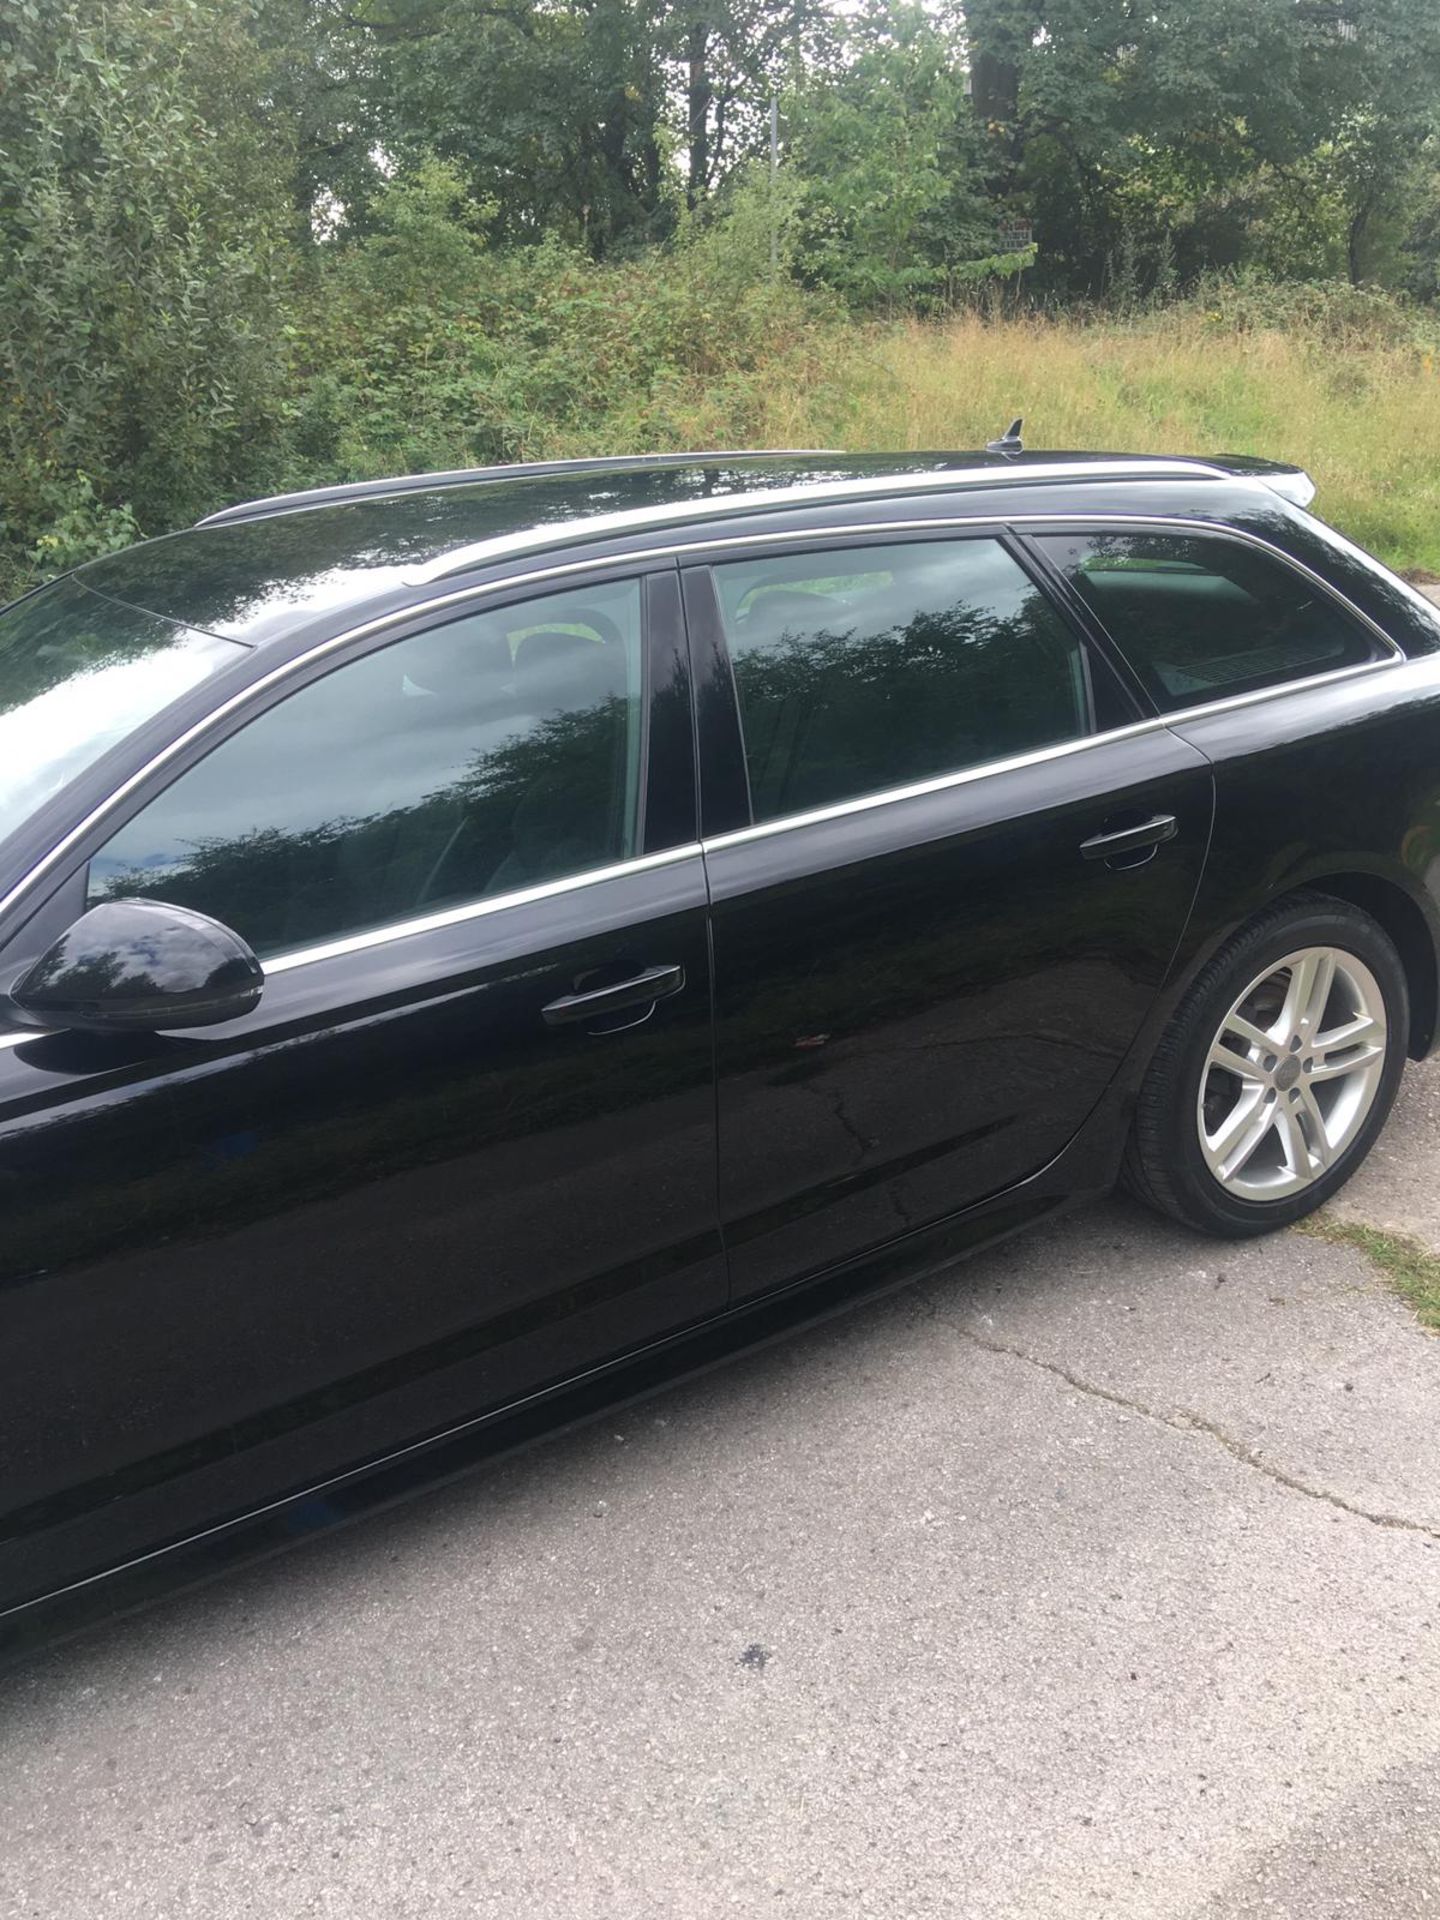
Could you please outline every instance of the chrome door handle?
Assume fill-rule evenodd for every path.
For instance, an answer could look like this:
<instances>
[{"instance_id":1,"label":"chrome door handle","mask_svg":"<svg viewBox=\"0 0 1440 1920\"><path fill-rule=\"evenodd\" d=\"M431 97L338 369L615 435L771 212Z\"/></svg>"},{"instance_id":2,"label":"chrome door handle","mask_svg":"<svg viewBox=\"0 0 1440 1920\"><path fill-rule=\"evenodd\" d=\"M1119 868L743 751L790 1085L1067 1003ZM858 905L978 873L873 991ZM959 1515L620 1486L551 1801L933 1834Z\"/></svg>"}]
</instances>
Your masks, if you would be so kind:
<instances>
[{"instance_id":1,"label":"chrome door handle","mask_svg":"<svg viewBox=\"0 0 1440 1920\"><path fill-rule=\"evenodd\" d=\"M1086 860L1109 859L1149 847L1155 847L1175 837L1178 830L1175 816L1157 815L1134 826L1101 833L1081 842L1079 851Z\"/></svg>"},{"instance_id":2,"label":"chrome door handle","mask_svg":"<svg viewBox=\"0 0 1440 1920\"><path fill-rule=\"evenodd\" d=\"M607 986L566 995L544 1006L541 1016L548 1025L556 1026L592 1019L671 996L681 991L686 983L683 965L673 964L648 968L630 979Z\"/></svg>"}]
</instances>

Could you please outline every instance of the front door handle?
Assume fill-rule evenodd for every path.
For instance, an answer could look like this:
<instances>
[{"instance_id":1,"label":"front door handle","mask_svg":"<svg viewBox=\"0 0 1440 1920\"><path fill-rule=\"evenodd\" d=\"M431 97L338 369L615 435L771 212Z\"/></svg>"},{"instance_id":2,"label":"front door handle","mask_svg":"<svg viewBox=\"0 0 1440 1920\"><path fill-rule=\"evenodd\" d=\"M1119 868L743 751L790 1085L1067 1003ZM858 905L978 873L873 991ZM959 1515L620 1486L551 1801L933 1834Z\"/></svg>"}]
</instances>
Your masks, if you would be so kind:
<instances>
[{"instance_id":1,"label":"front door handle","mask_svg":"<svg viewBox=\"0 0 1440 1920\"><path fill-rule=\"evenodd\" d=\"M1157 846L1175 837L1177 830L1177 821L1173 815L1157 815L1138 824L1100 833L1080 843L1080 853L1087 860L1102 859L1107 860Z\"/></svg>"},{"instance_id":2,"label":"front door handle","mask_svg":"<svg viewBox=\"0 0 1440 1920\"><path fill-rule=\"evenodd\" d=\"M680 992L685 984L685 971L681 964L649 967L632 978L610 985L564 996L544 1006L542 1016L547 1025L556 1026L593 1019L636 1006L650 1004Z\"/></svg>"}]
</instances>

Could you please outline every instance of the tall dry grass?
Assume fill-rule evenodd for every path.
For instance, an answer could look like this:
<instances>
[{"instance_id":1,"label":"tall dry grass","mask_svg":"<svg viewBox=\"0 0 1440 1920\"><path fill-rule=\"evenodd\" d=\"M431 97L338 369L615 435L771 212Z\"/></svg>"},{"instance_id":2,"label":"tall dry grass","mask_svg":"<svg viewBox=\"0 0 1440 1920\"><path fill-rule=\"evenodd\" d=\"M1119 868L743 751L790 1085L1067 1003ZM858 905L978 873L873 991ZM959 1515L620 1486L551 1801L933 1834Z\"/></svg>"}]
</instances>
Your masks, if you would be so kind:
<instances>
[{"instance_id":1,"label":"tall dry grass","mask_svg":"<svg viewBox=\"0 0 1440 1920\"><path fill-rule=\"evenodd\" d=\"M723 445L727 426L744 428L763 443L909 450L977 447L1022 412L1029 447L1188 454L1245 453L1295 462L1310 470L1320 490L1315 509L1395 566L1440 571L1440 357L1418 340L1387 341L1304 328L1240 328L1194 305L1129 324L966 317L941 326L910 324L839 331L809 345L797 363L755 369L754 384L741 396L703 395L691 426Z\"/></svg>"}]
</instances>

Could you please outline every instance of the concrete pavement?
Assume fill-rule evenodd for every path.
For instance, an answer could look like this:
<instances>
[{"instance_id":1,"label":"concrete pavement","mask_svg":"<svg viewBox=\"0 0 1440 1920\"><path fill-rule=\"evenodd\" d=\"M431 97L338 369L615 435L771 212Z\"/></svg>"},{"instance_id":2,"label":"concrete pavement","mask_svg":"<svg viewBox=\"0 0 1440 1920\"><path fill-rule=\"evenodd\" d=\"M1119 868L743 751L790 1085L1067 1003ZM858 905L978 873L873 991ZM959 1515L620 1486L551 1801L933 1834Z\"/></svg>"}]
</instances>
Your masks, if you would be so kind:
<instances>
[{"instance_id":1,"label":"concrete pavement","mask_svg":"<svg viewBox=\"0 0 1440 1920\"><path fill-rule=\"evenodd\" d=\"M0 1913L6 1920L327 1915L382 1920L710 1920L721 1915L1066 1918L1440 1915L1440 1349L1354 1251L1294 1234L1236 1249L1196 1240L1116 1201L340 1536L66 1648L0 1681ZM1388 1152L1354 1185L1353 1204L1381 1223L1432 1230L1440 1151L1440 1067L1411 1068Z\"/></svg>"}]
</instances>

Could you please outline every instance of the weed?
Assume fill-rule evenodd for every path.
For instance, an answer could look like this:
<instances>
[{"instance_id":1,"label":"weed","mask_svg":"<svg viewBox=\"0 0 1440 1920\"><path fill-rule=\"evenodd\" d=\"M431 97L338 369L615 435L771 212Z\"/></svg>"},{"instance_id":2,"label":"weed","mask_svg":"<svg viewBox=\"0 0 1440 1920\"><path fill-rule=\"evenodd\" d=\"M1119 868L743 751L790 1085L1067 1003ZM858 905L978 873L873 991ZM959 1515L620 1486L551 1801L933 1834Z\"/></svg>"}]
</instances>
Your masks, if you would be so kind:
<instances>
[{"instance_id":1,"label":"weed","mask_svg":"<svg viewBox=\"0 0 1440 1920\"><path fill-rule=\"evenodd\" d=\"M1331 1244L1350 1246L1363 1253L1406 1301L1413 1306L1422 1325L1440 1332L1440 1258L1412 1237L1337 1218L1323 1211L1299 1224L1298 1231Z\"/></svg>"}]
</instances>

